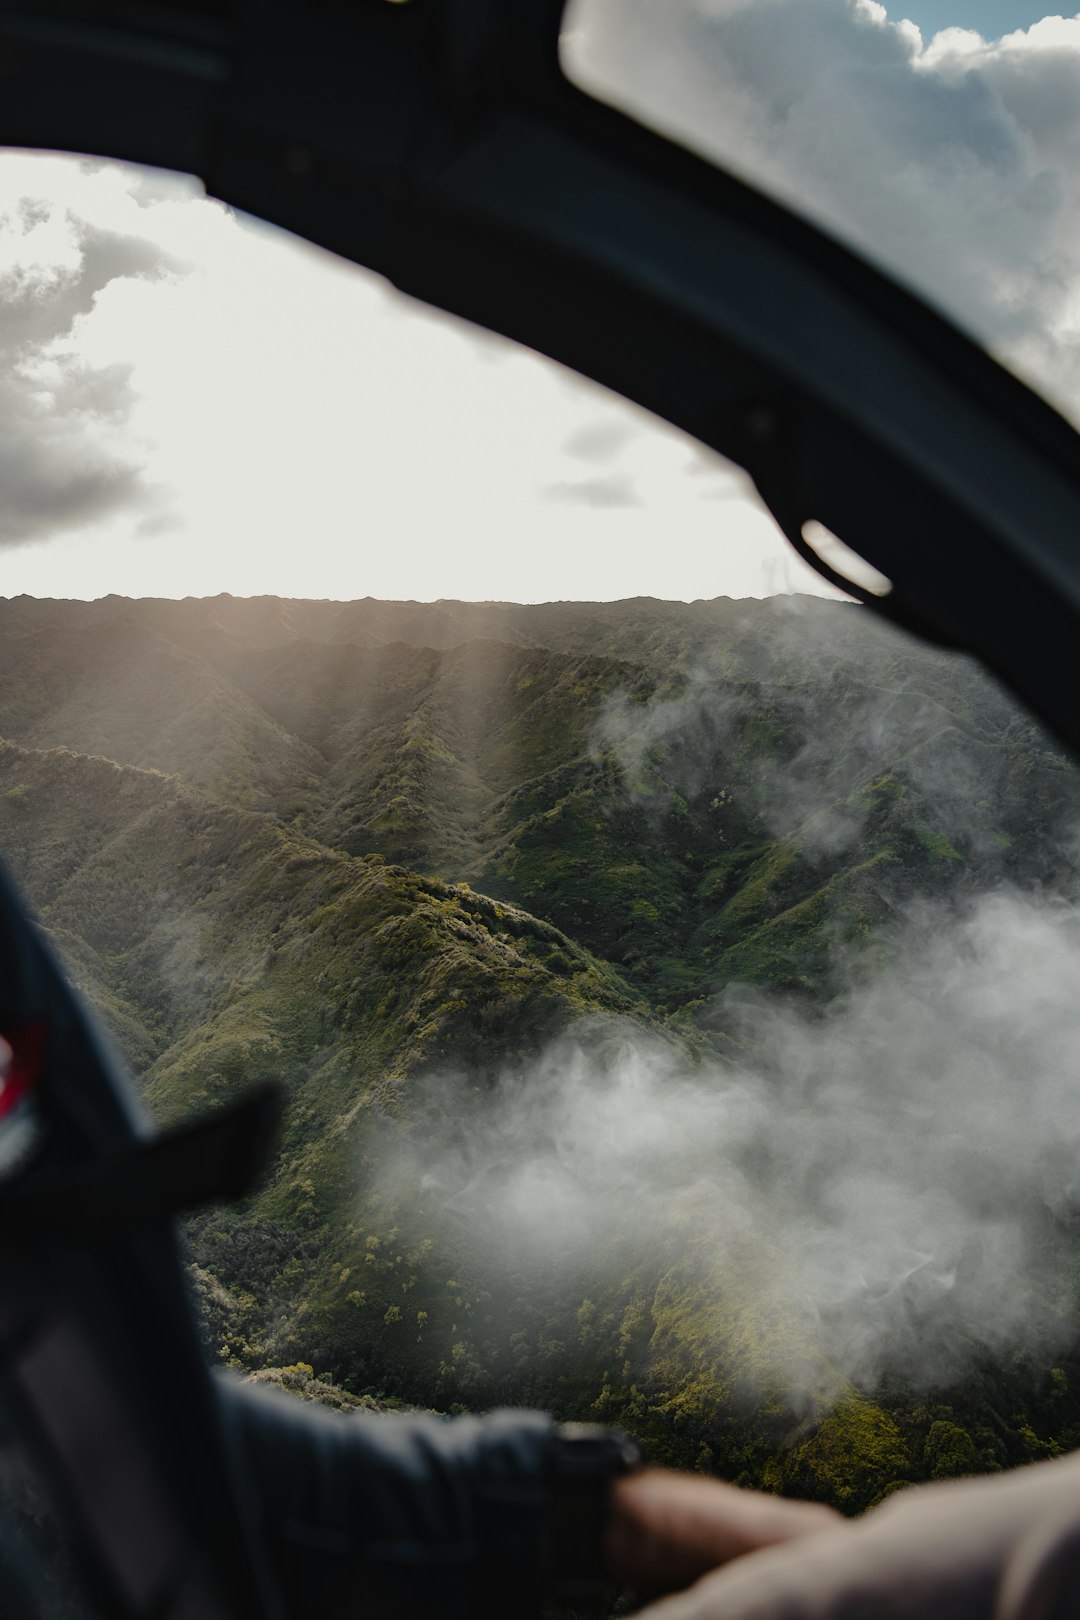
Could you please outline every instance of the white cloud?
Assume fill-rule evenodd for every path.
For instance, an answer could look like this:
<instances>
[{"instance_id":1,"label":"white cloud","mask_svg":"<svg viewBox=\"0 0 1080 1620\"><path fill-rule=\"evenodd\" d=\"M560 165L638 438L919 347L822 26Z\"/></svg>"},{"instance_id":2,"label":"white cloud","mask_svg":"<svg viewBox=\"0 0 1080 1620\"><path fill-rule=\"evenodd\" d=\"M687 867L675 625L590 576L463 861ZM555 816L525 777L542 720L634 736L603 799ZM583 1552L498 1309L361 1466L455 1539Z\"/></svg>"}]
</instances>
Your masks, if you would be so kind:
<instances>
[{"instance_id":1,"label":"white cloud","mask_svg":"<svg viewBox=\"0 0 1080 1620\"><path fill-rule=\"evenodd\" d=\"M627 1025L596 1021L570 1030L530 1064L511 1060L493 1088L474 1074L436 1074L415 1104L413 1131L380 1148L379 1189L405 1216L422 1206L426 1223L451 1213L474 1263L521 1278L532 1264L584 1291L633 1276L662 1278L667 1266L691 1264L703 1297L716 1301L717 1359L752 1353L738 1373L763 1378L799 1405L833 1399L848 1379L869 1390L885 1378L928 1390L956 1383L982 1355L1051 1354L1076 1339L1074 1215L1080 1198L1077 974L1080 970L1080 923L1064 901L1002 891L958 907L924 902L899 918L860 959L858 974L813 1013L770 995L732 991L716 1010L735 1037L736 1062L692 1062L672 1044Z\"/></svg>"},{"instance_id":2,"label":"white cloud","mask_svg":"<svg viewBox=\"0 0 1080 1620\"><path fill-rule=\"evenodd\" d=\"M153 501L135 442L122 431L133 408L129 363L110 359L96 365L78 350L79 333L87 317L115 284L163 277L174 267L160 246L140 236L111 230L103 223L73 216L60 202L23 198L0 218L0 547L23 545L96 520L116 510L146 509Z\"/></svg>"},{"instance_id":3,"label":"white cloud","mask_svg":"<svg viewBox=\"0 0 1080 1620\"><path fill-rule=\"evenodd\" d=\"M706 0L673 0L662 9L640 0L576 0L568 67L583 83L802 208L928 295L1069 411L1080 412L1080 18L1051 17L992 42L967 29L947 29L924 41L918 29L873 0L767 0L720 8Z\"/></svg>"}]
</instances>

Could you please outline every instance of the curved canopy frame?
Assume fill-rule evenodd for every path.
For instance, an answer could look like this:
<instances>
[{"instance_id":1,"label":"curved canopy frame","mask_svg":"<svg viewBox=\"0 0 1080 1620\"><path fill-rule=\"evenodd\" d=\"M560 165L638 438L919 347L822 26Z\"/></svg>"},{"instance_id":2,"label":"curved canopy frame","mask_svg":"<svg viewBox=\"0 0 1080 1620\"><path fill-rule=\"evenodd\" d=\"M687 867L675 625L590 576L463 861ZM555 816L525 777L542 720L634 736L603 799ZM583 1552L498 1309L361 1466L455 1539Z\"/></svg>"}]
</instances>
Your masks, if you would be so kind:
<instances>
[{"instance_id":1,"label":"curved canopy frame","mask_svg":"<svg viewBox=\"0 0 1080 1620\"><path fill-rule=\"evenodd\" d=\"M1080 748L1080 713L1071 692L1080 622L1080 439L1058 414L940 316L849 250L768 198L575 89L557 59L562 0L183 0L0 0L0 141L8 145L89 152L197 173L211 193L382 273L407 293L525 343L622 393L746 468L791 541L830 578L801 537L805 523L817 519L888 578L893 590L873 607L939 641L974 651L1074 748Z\"/></svg>"}]
</instances>

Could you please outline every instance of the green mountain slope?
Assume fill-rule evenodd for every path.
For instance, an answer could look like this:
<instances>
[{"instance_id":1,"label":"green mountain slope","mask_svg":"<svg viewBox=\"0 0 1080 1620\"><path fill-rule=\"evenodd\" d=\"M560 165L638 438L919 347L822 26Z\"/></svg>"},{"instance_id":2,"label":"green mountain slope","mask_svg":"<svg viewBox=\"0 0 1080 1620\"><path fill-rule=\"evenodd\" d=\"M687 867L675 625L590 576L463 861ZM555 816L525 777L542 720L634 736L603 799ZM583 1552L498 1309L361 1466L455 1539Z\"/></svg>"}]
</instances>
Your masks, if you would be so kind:
<instances>
[{"instance_id":1,"label":"green mountain slope","mask_svg":"<svg viewBox=\"0 0 1080 1620\"><path fill-rule=\"evenodd\" d=\"M108 598L96 603L0 602L0 731L29 746L63 745L170 772L228 802L265 809L346 854L376 854L446 880L463 881L547 917L673 1008L743 979L812 991L836 938L859 938L919 889L938 892L999 879L1044 880L1059 868L1063 829L1080 811L1075 776L1054 748L972 664L902 641L847 604L766 602L563 604L527 607L499 604L286 603L277 599L145 602Z\"/></svg>"},{"instance_id":2,"label":"green mountain slope","mask_svg":"<svg viewBox=\"0 0 1080 1620\"><path fill-rule=\"evenodd\" d=\"M317 791L320 760L312 750L273 721L204 660L163 637L150 625L125 616L99 623L78 624L78 616L64 615L60 623L15 632L6 625L0 635L0 734L34 747L65 747L183 776L193 785L227 801L265 810L307 799Z\"/></svg>"},{"instance_id":3,"label":"green mountain slope","mask_svg":"<svg viewBox=\"0 0 1080 1620\"><path fill-rule=\"evenodd\" d=\"M265 714L318 748L327 765L324 790L304 820L324 842L355 852L374 851L445 877L470 878L484 869L487 854L501 839L501 818L493 815L502 796L527 782L547 779L587 761L592 726L602 702L637 678L633 665L483 640L448 649L417 648L401 642L369 649L297 642L267 651L234 653L217 661Z\"/></svg>"},{"instance_id":4,"label":"green mountain slope","mask_svg":"<svg viewBox=\"0 0 1080 1620\"><path fill-rule=\"evenodd\" d=\"M145 1095L163 1119L173 1118L227 1097L251 1081L274 1078L286 1088L288 1106L277 1170L250 1210L213 1217L194 1229L195 1256L211 1305L226 1300L229 1332L250 1335L249 1361L256 1365L289 1359L319 1342L322 1359L337 1344L343 1375L357 1377L356 1338L383 1328L388 1301L376 1290L367 1309L351 1290L328 1284L372 1254L356 1226L361 1166L392 1121L410 1114L413 1078L442 1069L494 1076L512 1055L524 1061L571 1021L590 1014L642 1018L646 1010L613 971L547 924L513 908L386 864L333 852L261 815L222 806L168 778L63 750L35 751L6 743L0 746L0 844L75 974L138 1073Z\"/></svg>"},{"instance_id":5,"label":"green mountain slope","mask_svg":"<svg viewBox=\"0 0 1080 1620\"><path fill-rule=\"evenodd\" d=\"M329 603L221 597L208 601L0 602L0 786L0 846L162 1118L177 1117L265 1076L283 1083L290 1103L277 1168L250 1208L201 1216L189 1233L211 1351L249 1369L310 1362L345 1390L446 1407L519 1399L628 1423L664 1458L861 1507L899 1480L1024 1461L1080 1439L1080 1363L1064 1355L1054 1371L1000 1356L963 1388L916 1399L899 1388L874 1401L809 1351L797 1316L763 1300L755 1281L773 1258L760 1234L723 1276L690 1232L632 1208L625 1229L494 1256L477 1237L476 1208L499 1221L502 1149L468 1181L464 1205L430 1175L388 1177L387 1165L424 1166L431 1139L467 1148L509 1094L524 1106L554 1036L570 1027L659 1041L691 1078L744 1041L716 993L745 984L823 1004L837 963L874 957L880 924L919 898L1072 883L1071 831L1080 812L1077 775L1048 738L968 662L902 642L847 604L763 602L565 604ZM806 1383L831 1389L832 1411L791 1402L790 1366L806 1362Z\"/></svg>"},{"instance_id":6,"label":"green mountain slope","mask_svg":"<svg viewBox=\"0 0 1080 1620\"><path fill-rule=\"evenodd\" d=\"M754 637L766 603L721 599L686 604L645 598L615 603L553 603L532 605L443 601L434 603L386 602L370 598L351 602L293 600L274 597L238 598L226 594L208 599L131 599L111 595L89 603L18 598L0 603L0 623L5 631L55 624L60 616L67 625L82 627L107 623L134 613L179 645L201 651L238 644L254 648L268 648L302 640L331 643L384 644L398 642L444 650L478 638L567 652L634 658L647 657L664 666L687 659L733 635Z\"/></svg>"},{"instance_id":7,"label":"green mountain slope","mask_svg":"<svg viewBox=\"0 0 1080 1620\"><path fill-rule=\"evenodd\" d=\"M282 827L266 816L217 804L173 779L64 750L38 751L0 744L0 844L42 918L94 972L96 984L134 1011L147 1094L171 1114L246 1079L273 1075L288 1080L331 1040L343 1079L342 1107L356 1101L350 1090L402 1077L435 1052L481 1050L504 1033L529 1045L585 1007L627 1012L642 1006L613 972L547 924L522 912L372 859L348 857Z\"/></svg>"}]
</instances>

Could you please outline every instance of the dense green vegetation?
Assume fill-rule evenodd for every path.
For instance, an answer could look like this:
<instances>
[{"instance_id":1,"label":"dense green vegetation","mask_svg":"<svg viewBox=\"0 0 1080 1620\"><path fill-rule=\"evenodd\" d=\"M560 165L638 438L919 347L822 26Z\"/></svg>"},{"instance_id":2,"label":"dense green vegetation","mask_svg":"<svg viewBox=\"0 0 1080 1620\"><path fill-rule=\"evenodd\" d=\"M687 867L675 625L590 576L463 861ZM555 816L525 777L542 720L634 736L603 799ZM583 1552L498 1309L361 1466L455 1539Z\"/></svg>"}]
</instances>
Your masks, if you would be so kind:
<instances>
[{"instance_id":1,"label":"dense green vegetation","mask_svg":"<svg viewBox=\"0 0 1080 1620\"><path fill-rule=\"evenodd\" d=\"M718 991L745 983L819 1001L834 961L880 951L879 924L917 894L964 894L1000 882L1061 882L1063 838L1080 810L1078 779L1057 748L970 664L886 636L855 606L820 602L513 604L128 600L93 602L0 601L0 846L161 1117L177 1117L269 1075L288 1090L287 1121L274 1174L248 1208L208 1212L190 1225L194 1280L211 1352L247 1370L271 1367L344 1401L392 1400L450 1409L518 1400L624 1423L662 1459L860 1509L907 1480L1000 1468L1080 1444L1080 1359L973 1358L962 1388L861 1390L822 1368L828 1401L795 1398L787 1368L800 1351L797 1324L762 1311L750 1266L723 1279L675 1228L629 1244L610 1236L561 1255L522 1250L497 1264L435 1188L381 1174L412 1136L469 1128L461 1081L475 1108L528 1067L552 1036L583 1019L617 1018L676 1045L688 1067L734 1050Z\"/></svg>"}]
</instances>

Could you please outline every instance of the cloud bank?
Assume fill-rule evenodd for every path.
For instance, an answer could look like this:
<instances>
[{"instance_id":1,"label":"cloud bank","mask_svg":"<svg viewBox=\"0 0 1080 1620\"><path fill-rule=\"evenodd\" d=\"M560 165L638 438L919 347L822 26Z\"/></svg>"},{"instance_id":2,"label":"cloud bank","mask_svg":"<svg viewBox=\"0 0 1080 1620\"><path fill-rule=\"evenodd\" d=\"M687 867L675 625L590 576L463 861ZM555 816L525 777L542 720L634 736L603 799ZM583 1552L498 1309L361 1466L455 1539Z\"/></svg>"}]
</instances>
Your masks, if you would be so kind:
<instances>
[{"instance_id":1,"label":"cloud bank","mask_svg":"<svg viewBox=\"0 0 1080 1620\"><path fill-rule=\"evenodd\" d=\"M1073 1277L1080 1199L1080 917L1051 899L1003 891L961 908L924 904L895 925L865 972L815 1015L760 995L729 995L725 1011L746 1053L739 1064L693 1063L677 1046L624 1024L597 1021L572 1029L526 1069L507 1068L492 1093L468 1076L437 1076L409 1144L382 1163L382 1189L433 1200L491 1266L520 1276L532 1264L602 1284L652 1264L663 1294L665 1268L697 1274L699 1308L713 1301L719 1362L727 1340L761 1339L764 1377L798 1406L810 1407L834 1397L848 1380L869 1391L886 1378L922 1390L959 1377L978 1354L1053 1353L1076 1331Z\"/></svg>"},{"instance_id":2,"label":"cloud bank","mask_svg":"<svg viewBox=\"0 0 1080 1620\"><path fill-rule=\"evenodd\" d=\"M570 71L581 83L799 206L924 292L1066 407L1080 413L1080 18L1053 17L989 42L970 30L948 29L928 39L894 7L867 0L673 0L662 8L643 0L575 0L564 55Z\"/></svg>"}]
</instances>

